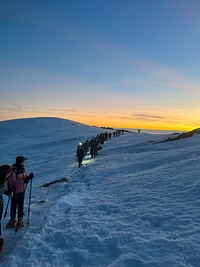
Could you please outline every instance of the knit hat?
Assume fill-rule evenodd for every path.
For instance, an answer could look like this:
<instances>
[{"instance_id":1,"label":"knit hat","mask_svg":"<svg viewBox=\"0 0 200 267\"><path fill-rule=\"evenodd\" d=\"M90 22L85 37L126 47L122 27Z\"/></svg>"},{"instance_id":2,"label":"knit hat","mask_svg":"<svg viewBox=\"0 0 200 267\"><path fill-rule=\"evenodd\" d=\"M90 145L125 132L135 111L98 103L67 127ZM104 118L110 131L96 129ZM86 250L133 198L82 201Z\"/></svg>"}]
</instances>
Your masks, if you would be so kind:
<instances>
[{"instance_id":1,"label":"knit hat","mask_svg":"<svg viewBox=\"0 0 200 267\"><path fill-rule=\"evenodd\" d=\"M20 164L24 161L28 159L27 158L22 156L17 156L16 159L16 164Z\"/></svg>"}]
</instances>

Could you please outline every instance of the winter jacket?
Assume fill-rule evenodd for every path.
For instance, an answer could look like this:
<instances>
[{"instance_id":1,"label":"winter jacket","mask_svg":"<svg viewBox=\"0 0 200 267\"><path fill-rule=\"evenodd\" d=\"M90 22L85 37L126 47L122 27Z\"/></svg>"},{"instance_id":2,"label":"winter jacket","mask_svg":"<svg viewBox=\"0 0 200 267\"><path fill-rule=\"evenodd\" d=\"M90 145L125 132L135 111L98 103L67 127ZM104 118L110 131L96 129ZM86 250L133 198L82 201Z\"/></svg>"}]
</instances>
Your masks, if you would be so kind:
<instances>
[{"instance_id":1,"label":"winter jacket","mask_svg":"<svg viewBox=\"0 0 200 267\"><path fill-rule=\"evenodd\" d=\"M4 183L0 188L0 221L2 218L1 219L2 215L3 203L4 201L3 196L4 192L7 188L7 183Z\"/></svg>"},{"instance_id":2,"label":"winter jacket","mask_svg":"<svg viewBox=\"0 0 200 267\"><path fill-rule=\"evenodd\" d=\"M3 197L4 189L3 185L0 189L0 210L1 212L3 201L4 203ZM1 218L0 217L0 219L1 219Z\"/></svg>"},{"instance_id":3,"label":"winter jacket","mask_svg":"<svg viewBox=\"0 0 200 267\"><path fill-rule=\"evenodd\" d=\"M85 153L83 146L82 149L81 147L78 151L77 149L77 156L78 160L81 160L81 162L84 157Z\"/></svg>"},{"instance_id":4,"label":"winter jacket","mask_svg":"<svg viewBox=\"0 0 200 267\"><path fill-rule=\"evenodd\" d=\"M9 177L9 184L11 188L12 188L14 193L20 193L25 191L26 187L27 184L24 181L24 179L29 178L29 177L26 173L25 169L20 165L18 166L17 164L13 164L13 168L11 173Z\"/></svg>"}]
</instances>

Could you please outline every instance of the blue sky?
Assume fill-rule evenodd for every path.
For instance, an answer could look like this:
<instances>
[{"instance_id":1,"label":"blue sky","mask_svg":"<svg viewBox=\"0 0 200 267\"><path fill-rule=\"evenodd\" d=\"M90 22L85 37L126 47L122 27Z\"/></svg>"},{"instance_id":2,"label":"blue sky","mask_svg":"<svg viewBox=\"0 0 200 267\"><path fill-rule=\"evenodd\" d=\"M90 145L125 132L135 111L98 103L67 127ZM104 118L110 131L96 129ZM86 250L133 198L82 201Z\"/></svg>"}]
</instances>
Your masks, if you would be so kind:
<instances>
[{"instance_id":1,"label":"blue sky","mask_svg":"<svg viewBox=\"0 0 200 267\"><path fill-rule=\"evenodd\" d=\"M119 126L123 127L191 129L199 126L200 104L200 81L199 76L200 66L199 62L200 54L199 46L200 40L200 0L142 0L134 1L104 0L62 1L0 1L0 32L1 36L0 51L0 107L1 111L0 120L23 117L52 116L75 120L89 124Z\"/></svg>"}]
</instances>

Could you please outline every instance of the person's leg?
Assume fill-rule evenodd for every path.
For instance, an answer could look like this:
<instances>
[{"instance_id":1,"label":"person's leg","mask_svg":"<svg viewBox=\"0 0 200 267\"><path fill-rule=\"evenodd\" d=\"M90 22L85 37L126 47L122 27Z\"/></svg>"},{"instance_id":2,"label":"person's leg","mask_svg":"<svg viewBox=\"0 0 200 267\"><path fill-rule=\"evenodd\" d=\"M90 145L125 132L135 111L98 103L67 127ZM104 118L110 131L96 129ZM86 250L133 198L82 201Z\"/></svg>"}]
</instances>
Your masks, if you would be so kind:
<instances>
[{"instance_id":1,"label":"person's leg","mask_svg":"<svg viewBox=\"0 0 200 267\"><path fill-rule=\"evenodd\" d=\"M18 222L21 217L23 221L24 211L23 213L24 207L24 193L26 192L20 192L22 193L18 193Z\"/></svg>"},{"instance_id":2,"label":"person's leg","mask_svg":"<svg viewBox=\"0 0 200 267\"><path fill-rule=\"evenodd\" d=\"M82 166L81 165L81 157L79 155L78 160L78 167Z\"/></svg>"},{"instance_id":3,"label":"person's leg","mask_svg":"<svg viewBox=\"0 0 200 267\"><path fill-rule=\"evenodd\" d=\"M13 194L11 201L11 206L10 217L15 219L16 215L17 203L17 194Z\"/></svg>"},{"instance_id":4,"label":"person's leg","mask_svg":"<svg viewBox=\"0 0 200 267\"><path fill-rule=\"evenodd\" d=\"M17 201L17 194L13 194L12 199L11 197L11 202L10 215L10 219L6 225L7 228L11 228L15 227L15 219L16 215L17 203L18 199Z\"/></svg>"}]
</instances>

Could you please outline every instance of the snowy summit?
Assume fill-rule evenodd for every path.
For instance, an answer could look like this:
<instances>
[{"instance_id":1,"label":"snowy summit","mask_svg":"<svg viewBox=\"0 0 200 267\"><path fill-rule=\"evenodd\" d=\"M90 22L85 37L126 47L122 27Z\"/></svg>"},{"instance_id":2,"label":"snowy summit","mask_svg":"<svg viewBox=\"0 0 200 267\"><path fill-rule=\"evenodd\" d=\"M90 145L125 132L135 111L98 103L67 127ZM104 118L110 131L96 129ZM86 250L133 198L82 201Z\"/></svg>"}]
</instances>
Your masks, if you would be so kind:
<instances>
[{"instance_id":1,"label":"snowy summit","mask_svg":"<svg viewBox=\"0 0 200 267\"><path fill-rule=\"evenodd\" d=\"M135 267L200 267L200 181L199 177L200 169L200 137L198 128L183 138L177 138L178 134L155 134L132 132L126 132L105 142L95 158L91 158L89 151L84 158L82 167L78 168L76 157L76 149L79 142L84 142L103 132L114 132L106 129L92 127L72 121L55 118L35 118L6 121L0 122L0 165L7 164L11 165L15 162L15 158L20 155L29 158L26 162L26 169L29 174L32 170L35 175L33 180L30 210L30 224L17 232L4 230L9 217L9 211L6 218L2 220L2 235L5 239L4 249L0 255L0 266L5 267ZM26 190L25 209L25 222L28 215L28 203L30 195L30 182ZM8 200L4 195L4 211Z\"/></svg>"}]
</instances>

